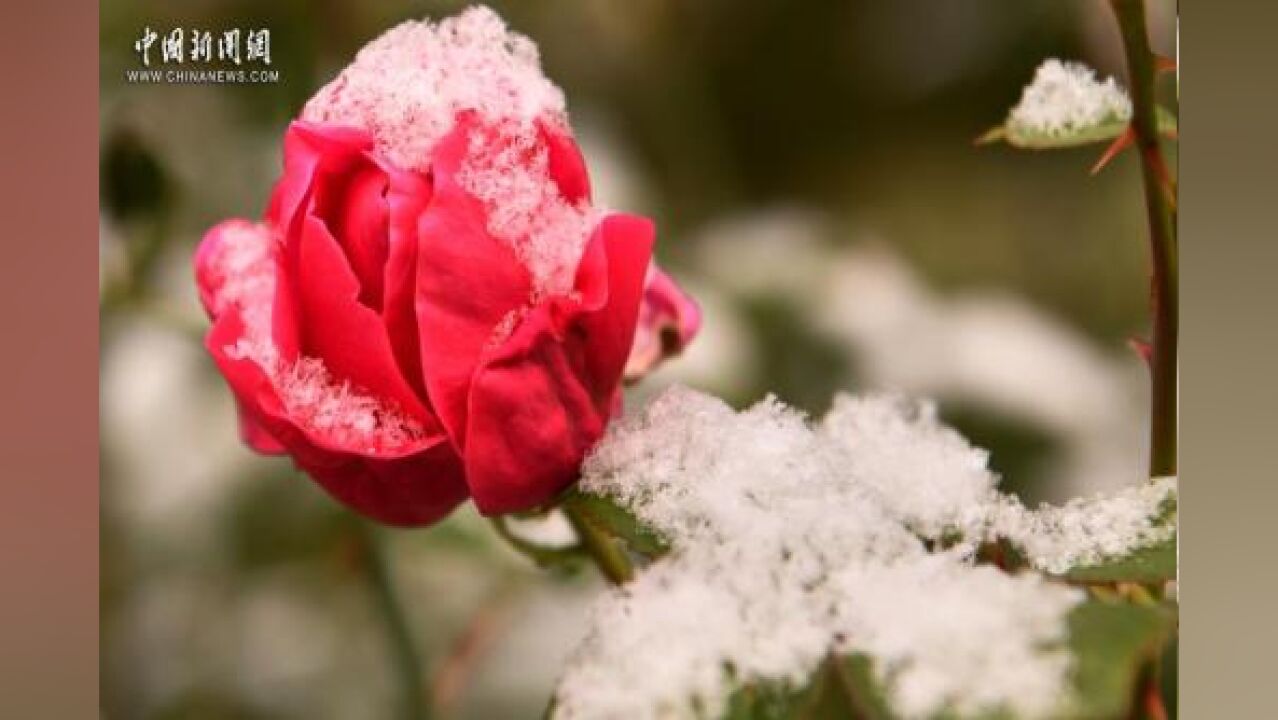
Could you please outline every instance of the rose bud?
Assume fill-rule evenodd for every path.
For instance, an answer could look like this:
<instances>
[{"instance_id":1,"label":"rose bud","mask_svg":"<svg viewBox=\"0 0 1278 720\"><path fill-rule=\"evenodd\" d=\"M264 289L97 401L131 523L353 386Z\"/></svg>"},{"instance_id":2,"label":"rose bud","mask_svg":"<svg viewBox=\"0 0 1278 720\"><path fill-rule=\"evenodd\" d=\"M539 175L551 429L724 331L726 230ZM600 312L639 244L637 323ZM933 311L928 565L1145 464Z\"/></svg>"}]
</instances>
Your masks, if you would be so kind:
<instances>
[{"instance_id":1,"label":"rose bud","mask_svg":"<svg viewBox=\"0 0 1278 720\"><path fill-rule=\"evenodd\" d=\"M623 374L628 382L640 380L665 359L678 354L689 344L699 331L701 323L700 307L669 276L654 265L648 271L634 342Z\"/></svg>"},{"instance_id":2,"label":"rose bud","mask_svg":"<svg viewBox=\"0 0 1278 720\"><path fill-rule=\"evenodd\" d=\"M576 479L581 461L620 406L620 384L635 344L636 322L644 316L642 359L628 364L646 369L666 353L648 348L650 333L662 338L674 326L681 347L696 329L695 308L667 279L647 283L654 232L649 220L593 207L586 168L568 125L562 94L541 72L535 45L508 30L493 12L479 7L439 23L405 22L365 47L350 66L312 98L284 137L284 167L261 223L230 219L208 231L195 257L197 285L213 324L205 343L237 399L244 441L260 453L285 453L334 497L370 517L399 526L432 523L470 496L485 515L524 510L547 504Z\"/></svg>"}]
</instances>

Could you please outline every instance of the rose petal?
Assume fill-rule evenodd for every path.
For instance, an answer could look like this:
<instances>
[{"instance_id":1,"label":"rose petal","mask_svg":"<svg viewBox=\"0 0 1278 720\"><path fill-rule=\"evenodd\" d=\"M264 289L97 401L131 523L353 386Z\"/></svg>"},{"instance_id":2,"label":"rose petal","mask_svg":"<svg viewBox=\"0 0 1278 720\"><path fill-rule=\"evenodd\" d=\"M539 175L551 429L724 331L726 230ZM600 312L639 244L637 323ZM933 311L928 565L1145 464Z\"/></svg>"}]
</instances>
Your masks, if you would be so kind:
<instances>
[{"instance_id":1,"label":"rose petal","mask_svg":"<svg viewBox=\"0 0 1278 720\"><path fill-rule=\"evenodd\" d=\"M465 124L443 141L435 154L441 159L434 174L434 197L418 224L418 264L416 295L416 315L419 328L426 330L420 335L420 355L425 383L433 408L457 447L465 447L470 383L480 356L501 320L524 306L531 294L531 279L510 248L487 233L481 205L457 185L449 171L455 171L455 160L464 149L467 138Z\"/></svg>"},{"instance_id":2,"label":"rose petal","mask_svg":"<svg viewBox=\"0 0 1278 720\"><path fill-rule=\"evenodd\" d=\"M314 183L314 175L322 165L345 162L373 148L374 141L371 135L359 129L332 125L321 125L300 120L290 123L284 139L284 172L274 188L265 215L266 221L286 236L298 228L295 228Z\"/></svg>"},{"instance_id":3,"label":"rose petal","mask_svg":"<svg viewBox=\"0 0 1278 720\"><path fill-rule=\"evenodd\" d=\"M600 310L586 316L583 321L592 339L590 358L593 377L611 379L620 377L633 344L647 269L650 262L655 233L652 222L646 218L622 213L614 213L604 218L587 248L578 272L577 285L583 296L582 304L586 310ZM598 266L602 259L606 268L607 294L586 291L590 276L598 277L603 274Z\"/></svg>"},{"instance_id":4,"label":"rose petal","mask_svg":"<svg viewBox=\"0 0 1278 720\"><path fill-rule=\"evenodd\" d=\"M341 247L360 286L359 301L378 312L382 310L384 286L384 271L388 253L386 192L388 180L381 168L366 159L363 163L344 171L337 178L321 180L316 189L314 214L322 218Z\"/></svg>"},{"instance_id":5,"label":"rose petal","mask_svg":"<svg viewBox=\"0 0 1278 720\"><path fill-rule=\"evenodd\" d=\"M294 121L286 131L284 146L284 173L274 187L264 220L284 238L298 237L303 230L304 221L312 205L312 192L317 174L358 160L374 146L372 136L359 129ZM277 277L276 294L272 316L272 336L282 358L292 360L298 357L301 340L300 317L295 284L287 272ZM293 264L298 250L286 242L283 247L283 261Z\"/></svg>"},{"instance_id":6,"label":"rose petal","mask_svg":"<svg viewBox=\"0 0 1278 720\"><path fill-rule=\"evenodd\" d=\"M473 381L465 455L466 478L478 508L485 514L497 514L531 508L548 501L575 479L578 467L586 451L601 434L606 420L593 395L579 378L584 371L581 347L565 348L554 331L549 302L532 311L498 351L488 356Z\"/></svg>"},{"instance_id":7,"label":"rose petal","mask_svg":"<svg viewBox=\"0 0 1278 720\"><path fill-rule=\"evenodd\" d=\"M414 172L406 172L383 166L389 180L386 201L388 209L388 255L384 273L385 293L382 316L398 364L407 381L422 398L429 398L422 374L416 311L416 284L418 253L417 227L420 216L431 200L432 188L428 179Z\"/></svg>"},{"instance_id":8,"label":"rose petal","mask_svg":"<svg viewBox=\"0 0 1278 720\"><path fill-rule=\"evenodd\" d=\"M237 410L241 439L256 452L269 455L279 454L285 452L286 447L274 437L259 418L256 409L246 405L237 400Z\"/></svg>"},{"instance_id":9,"label":"rose petal","mask_svg":"<svg viewBox=\"0 0 1278 720\"><path fill-rule=\"evenodd\" d=\"M575 480L584 455L600 436L617 405L620 374L631 345L646 268L651 254L651 224L632 216L611 216L605 219L589 244L578 277L579 302L555 297L533 309L505 342L487 353L472 382L465 451L466 477L477 506L486 515L532 508L547 502Z\"/></svg>"},{"instance_id":10,"label":"rose petal","mask_svg":"<svg viewBox=\"0 0 1278 720\"><path fill-rule=\"evenodd\" d=\"M449 446L443 443L408 458L391 461L347 455L338 463L303 468L331 495L340 501L383 523L400 526L419 526L431 524L447 515L469 496L459 461Z\"/></svg>"},{"instance_id":11,"label":"rose petal","mask_svg":"<svg viewBox=\"0 0 1278 720\"><path fill-rule=\"evenodd\" d=\"M539 133L548 150L548 172L557 185L565 200L571 203L577 203L590 198L591 191L589 177L584 158L578 146L566 131L553 127L544 122L539 124Z\"/></svg>"},{"instance_id":12,"label":"rose petal","mask_svg":"<svg viewBox=\"0 0 1278 720\"><path fill-rule=\"evenodd\" d=\"M234 218L219 223L208 230L199 243L194 258L196 283L201 303L206 313L211 319L215 319L219 313L220 298L224 286L229 278L225 277L225 270L219 266L218 259L222 257L227 250L226 244L234 241L245 233L268 233L266 228L246 219Z\"/></svg>"},{"instance_id":13,"label":"rose petal","mask_svg":"<svg viewBox=\"0 0 1278 720\"><path fill-rule=\"evenodd\" d=\"M295 265L282 274L295 279L296 298L301 315L301 350L304 355L320 359L335 376L349 380L376 396L393 400L412 417L427 423L433 422L433 417L400 372L379 314L358 301L359 284L338 245L320 220L310 216L304 222Z\"/></svg>"},{"instance_id":14,"label":"rose petal","mask_svg":"<svg viewBox=\"0 0 1278 720\"><path fill-rule=\"evenodd\" d=\"M288 453L298 467L314 478L332 497L381 522L399 525L426 525L445 516L468 496L461 461L441 433L404 448L374 456L333 446L289 419L267 374L253 360L231 356L226 351L243 337L244 325L234 308L215 322L206 339L206 346L237 399L247 424L240 428L251 445L261 441L263 450L274 446Z\"/></svg>"}]
</instances>

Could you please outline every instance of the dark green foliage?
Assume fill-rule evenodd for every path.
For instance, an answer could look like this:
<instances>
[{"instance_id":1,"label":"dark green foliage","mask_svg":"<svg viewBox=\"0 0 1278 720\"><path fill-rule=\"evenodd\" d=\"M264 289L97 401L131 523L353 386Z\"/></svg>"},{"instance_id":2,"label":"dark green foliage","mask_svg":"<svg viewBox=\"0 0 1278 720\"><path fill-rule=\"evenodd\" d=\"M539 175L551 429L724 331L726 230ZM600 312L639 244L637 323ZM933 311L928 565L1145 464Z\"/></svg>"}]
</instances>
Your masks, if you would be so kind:
<instances>
[{"instance_id":1,"label":"dark green foliage","mask_svg":"<svg viewBox=\"0 0 1278 720\"><path fill-rule=\"evenodd\" d=\"M1168 606L1126 604L1092 600L1079 606L1069 617L1070 647L1075 657L1074 681L1076 693L1076 705L1070 709L1070 717L1079 720L1106 720L1125 717L1143 666L1158 655L1175 632L1176 616L1174 609Z\"/></svg>"},{"instance_id":2,"label":"dark green foliage","mask_svg":"<svg viewBox=\"0 0 1278 720\"><path fill-rule=\"evenodd\" d=\"M101 198L104 209L115 218L122 221L128 221L159 213L171 200L172 190L168 174L158 157L138 134L127 128L117 128L111 135L103 139L103 150L100 165Z\"/></svg>"}]
</instances>

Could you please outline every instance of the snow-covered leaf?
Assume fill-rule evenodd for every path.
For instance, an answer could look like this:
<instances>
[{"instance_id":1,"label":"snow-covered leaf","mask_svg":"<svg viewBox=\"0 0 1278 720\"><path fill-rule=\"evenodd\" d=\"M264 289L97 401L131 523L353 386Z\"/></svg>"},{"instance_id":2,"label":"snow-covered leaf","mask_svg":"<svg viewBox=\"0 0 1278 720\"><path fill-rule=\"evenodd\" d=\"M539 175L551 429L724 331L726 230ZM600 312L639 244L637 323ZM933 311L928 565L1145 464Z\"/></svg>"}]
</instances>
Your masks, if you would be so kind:
<instances>
[{"instance_id":1,"label":"snow-covered leaf","mask_svg":"<svg viewBox=\"0 0 1278 720\"><path fill-rule=\"evenodd\" d=\"M1009 112L1004 124L989 131L976 140L978 144L1002 141L1015 147L1027 149L1047 149L1072 147L1114 140L1124 133L1133 116L1133 106L1127 93L1114 78L1099 79L1091 68L1077 62L1049 59L1039 66L1030 84L1026 86L1018 102ZM1160 107L1156 109L1156 122L1161 133L1176 136L1176 119L1170 112Z\"/></svg>"},{"instance_id":2,"label":"snow-covered leaf","mask_svg":"<svg viewBox=\"0 0 1278 720\"><path fill-rule=\"evenodd\" d=\"M1099 583L1122 582L1153 583L1175 579L1177 568L1177 552L1176 539L1174 538L1137 550L1122 556L1108 559L1100 563L1072 568L1062 575L1069 581L1081 583Z\"/></svg>"},{"instance_id":3,"label":"snow-covered leaf","mask_svg":"<svg viewBox=\"0 0 1278 720\"><path fill-rule=\"evenodd\" d=\"M1018 125L1009 122L991 129L977 139L976 144L989 144L1001 141L1019 149L1041 150L1068 148L1111 141L1120 136L1127 128L1130 120L1115 118L1096 125L1081 127L1066 131L1048 132ZM1175 137L1178 131L1177 120L1171 112L1159 105L1156 109L1156 120L1159 133L1169 137Z\"/></svg>"},{"instance_id":4,"label":"snow-covered leaf","mask_svg":"<svg viewBox=\"0 0 1278 720\"><path fill-rule=\"evenodd\" d=\"M1086 591L1052 576L1166 540L1174 533L1176 478L1160 478L1108 495L1032 509L999 490L986 453L940 422L934 404L893 396L838 396L824 419L813 420L771 397L741 412L713 397L673 387L642 411L614 424L583 465L575 511L596 495L593 521L643 545L645 526L665 540L672 550L640 570L631 583L605 591L591 611L583 638L556 690L555 718L754 718L877 717L864 708L879 697L895 716L913 718L1075 718L1060 708L1074 693L1073 610L1088 601ZM977 548L997 540L1016 547L1030 567L1012 573L978 561ZM1079 646L1091 656L1078 668L1088 682L1126 672L1104 664L1119 652L1095 652L1087 640ZM832 675L829 654L865 658Z\"/></svg>"},{"instance_id":5,"label":"snow-covered leaf","mask_svg":"<svg viewBox=\"0 0 1278 720\"><path fill-rule=\"evenodd\" d=\"M1103 720L1124 717L1143 664L1160 651L1174 634L1175 612L1169 607L1109 603L1093 600L1076 607L1069 615L1069 646L1074 655L1071 696L1057 717L1075 720ZM756 683L740 688L732 697L724 720L832 720L836 718L855 718L859 720L889 720L899 717L888 705L885 691L874 677L871 660L860 654L844 658L829 658L806 686L797 689L781 683ZM1017 716L1001 711L986 712L973 716L944 711L937 716L949 720L1011 720Z\"/></svg>"},{"instance_id":6,"label":"snow-covered leaf","mask_svg":"<svg viewBox=\"0 0 1278 720\"><path fill-rule=\"evenodd\" d=\"M881 688L873 676L870 659L861 654L847 657L829 657L804 688L792 688L782 683L755 683L739 689L730 699L725 720L823 720L837 718L855 718L859 720L890 720L894 717Z\"/></svg>"}]
</instances>

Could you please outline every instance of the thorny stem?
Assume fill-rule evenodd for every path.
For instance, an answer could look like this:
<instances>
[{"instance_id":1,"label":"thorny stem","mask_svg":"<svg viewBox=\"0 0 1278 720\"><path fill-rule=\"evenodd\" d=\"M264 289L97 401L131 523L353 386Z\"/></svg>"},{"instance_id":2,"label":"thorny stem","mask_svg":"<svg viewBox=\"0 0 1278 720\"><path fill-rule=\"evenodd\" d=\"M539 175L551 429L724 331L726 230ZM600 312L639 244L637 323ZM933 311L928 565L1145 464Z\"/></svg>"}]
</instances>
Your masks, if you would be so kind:
<instances>
[{"instance_id":1,"label":"thorny stem","mask_svg":"<svg viewBox=\"0 0 1278 720\"><path fill-rule=\"evenodd\" d=\"M1177 244L1173 214L1163 183L1167 177L1166 165L1159 145L1155 115L1155 60L1149 45L1143 0L1110 0L1122 37L1128 70L1133 107L1132 126L1141 161L1145 199L1151 238L1153 334L1150 362L1152 379L1150 472L1153 477L1177 474L1177 461L1178 368L1177 361L1178 329L1178 271Z\"/></svg>"},{"instance_id":2,"label":"thorny stem","mask_svg":"<svg viewBox=\"0 0 1278 720\"><path fill-rule=\"evenodd\" d=\"M588 514L570 497L562 503L561 508L577 534L581 544L607 579L615 585L625 584L633 578L633 569L630 561L625 552L611 536L592 522Z\"/></svg>"},{"instance_id":3,"label":"thorny stem","mask_svg":"<svg viewBox=\"0 0 1278 720\"><path fill-rule=\"evenodd\" d=\"M428 720L430 713L430 704L425 684L425 677L421 659L416 649L407 615L396 594L388 557L374 530L362 521L355 521L355 538L358 548L359 566L372 594L378 612L384 624L392 662L400 677L402 696L402 719L407 720Z\"/></svg>"}]
</instances>

